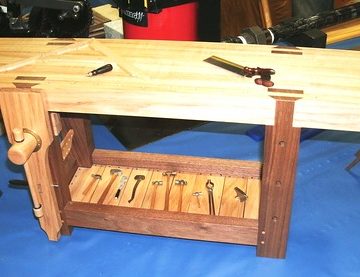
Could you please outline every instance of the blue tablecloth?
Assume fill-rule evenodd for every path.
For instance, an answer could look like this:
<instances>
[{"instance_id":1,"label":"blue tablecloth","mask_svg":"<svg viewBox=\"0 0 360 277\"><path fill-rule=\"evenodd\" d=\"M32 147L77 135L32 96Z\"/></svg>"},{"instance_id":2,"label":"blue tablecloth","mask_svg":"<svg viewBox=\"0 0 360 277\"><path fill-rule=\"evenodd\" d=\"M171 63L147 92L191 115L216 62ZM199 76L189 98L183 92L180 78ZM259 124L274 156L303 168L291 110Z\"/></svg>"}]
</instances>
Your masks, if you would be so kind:
<instances>
[{"instance_id":1,"label":"blue tablecloth","mask_svg":"<svg viewBox=\"0 0 360 277\"><path fill-rule=\"evenodd\" d=\"M326 131L312 139L302 142L300 149L299 162L288 245L287 259L281 260L255 257L255 247L247 246L140 235L79 228L74 228L73 234L69 237L64 236L57 242L48 241L46 236L40 229L37 221L34 217L28 190L8 188L8 179L22 178L22 168L11 165L6 158L7 143L4 136L0 138L0 188L3 192L0 202L0 276L7 276L202 276L360 276L360 236L358 232L360 225L360 165L354 168L351 173L343 169L354 157L354 153L360 149L360 133ZM254 160L261 159L262 145L243 134L248 126L232 124L209 123L193 130L179 133L142 147L135 151L170 153ZM94 126L94 134L97 147L122 149L124 148L103 126Z\"/></svg>"}]
</instances>

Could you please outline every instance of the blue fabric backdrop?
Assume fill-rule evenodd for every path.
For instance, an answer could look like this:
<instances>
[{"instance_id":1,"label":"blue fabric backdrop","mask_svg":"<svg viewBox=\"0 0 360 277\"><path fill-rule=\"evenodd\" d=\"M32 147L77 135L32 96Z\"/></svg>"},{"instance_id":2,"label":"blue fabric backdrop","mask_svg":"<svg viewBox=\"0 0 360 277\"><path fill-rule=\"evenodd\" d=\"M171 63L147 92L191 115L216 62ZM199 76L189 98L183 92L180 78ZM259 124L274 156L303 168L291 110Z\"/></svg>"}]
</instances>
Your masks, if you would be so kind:
<instances>
[{"instance_id":1,"label":"blue fabric backdrop","mask_svg":"<svg viewBox=\"0 0 360 277\"><path fill-rule=\"evenodd\" d=\"M360 166L355 167L352 172L345 171L344 167L354 158L354 154L360 147L360 133L326 131L316 137L301 144L288 246L287 259L281 260L255 257L255 247L220 243L205 242L77 228L70 237L63 236L59 242L48 241L32 214L32 207L27 190L8 188L8 179L23 177L21 168L12 166L7 160L6 153L8 146L4 136L0 138L0 188L3 192L0 202L0 276L60 276L70 274L74 276L304 276L359 276L360 268L360 238L358 231L360 224ZM171 153L254 160L261 158L261 144L242 134L248 126L230 124L210 123L191 131L185 131L137 149L136 151ZM122 145L102 126L95 126L95 139L97 147L123 149Z\"/></svg>"}]
</instances>

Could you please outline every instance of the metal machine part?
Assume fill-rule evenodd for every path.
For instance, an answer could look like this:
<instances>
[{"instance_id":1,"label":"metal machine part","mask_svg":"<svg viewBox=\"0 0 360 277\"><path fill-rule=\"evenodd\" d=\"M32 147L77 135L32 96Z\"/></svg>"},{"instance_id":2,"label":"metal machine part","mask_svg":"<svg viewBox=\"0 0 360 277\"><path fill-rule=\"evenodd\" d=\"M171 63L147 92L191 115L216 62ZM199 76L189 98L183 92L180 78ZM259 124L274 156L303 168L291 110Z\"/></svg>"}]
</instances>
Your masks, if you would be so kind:
<instances>
[{"instance_id":1,"label":"metal machine part","mask_svg":"<svg viewBox=\"0 0 360 277\"><path fill-rule=\"evenodd\" d=\"M196 0L115 0L120 8L124 10L139 11L144 11L152 13L159 13L162 9L170 7L187 3L195 1Z\"/></svg>"},{"instance_id":2,"label":"metal machine part","mask_svg":"<svg viewBox=\"0 0 360 277\"><path fill-rule=\"evenodd\" d=\"M89 28L92 21L92 10L88 0L54 0L50 1L46 0L7 0L5 5L1 5L0 18L0 35L19 36L52 37L87 37L89 32Z\"/></svg>"},{"instance_id":3,"label":"metal machine part","mask_svg":"<svg viewBox=\"0 0 360 277\"><path fill-rule=\"evenodd\" d=\"M360 3L356 3L339 9L322 12L308 18L294 18L274 26L267 29L263 29L257 26L251 27L243 30L239 36L226 38L224 42L248 44L272 44L280 40L286 40L301 34L309 30L315 29L319 29L354 19L360 17Z\"/></svg>"}]
</instances>

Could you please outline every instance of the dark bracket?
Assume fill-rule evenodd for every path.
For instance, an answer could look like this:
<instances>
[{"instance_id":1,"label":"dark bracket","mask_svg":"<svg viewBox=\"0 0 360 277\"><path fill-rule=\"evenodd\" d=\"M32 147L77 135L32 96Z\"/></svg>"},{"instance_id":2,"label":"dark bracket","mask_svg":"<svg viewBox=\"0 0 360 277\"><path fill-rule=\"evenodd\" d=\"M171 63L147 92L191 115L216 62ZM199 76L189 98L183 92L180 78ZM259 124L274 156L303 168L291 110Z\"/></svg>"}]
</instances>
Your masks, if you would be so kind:
<instances>
[{"instance_id":1,"label":"dark bracket","mask_svg":"<svg viewBox=\"0 0 360 277\"><path fill-rule=\"evenodd\" d=\"M53 9L64 10L70 10L74 12L79 12L83 7L83 1L60 0L50 0L52 1L46 0L8 0L9 4L15 4L27 6L32 6L36 7ZM79 9L78 11L76 10Z\"/></svg>"}]
</instances>

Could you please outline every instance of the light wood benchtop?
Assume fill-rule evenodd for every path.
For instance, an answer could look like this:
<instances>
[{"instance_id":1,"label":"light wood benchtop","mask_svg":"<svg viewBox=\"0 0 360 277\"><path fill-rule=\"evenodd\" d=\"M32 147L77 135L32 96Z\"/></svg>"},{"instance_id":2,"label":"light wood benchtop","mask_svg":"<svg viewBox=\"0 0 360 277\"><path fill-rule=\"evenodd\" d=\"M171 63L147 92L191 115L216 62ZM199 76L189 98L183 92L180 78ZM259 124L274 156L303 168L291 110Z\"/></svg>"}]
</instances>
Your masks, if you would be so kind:
<instances>
[{"instance_id":1,"label":"light wood benchtop","mask_svg":"<svg viewBox=\"0 0 360 277\"><path fill-rule=\"evenodd\" d=\"M287 49L271 46L194 42L118 40L72 39L66 40L50 39L32 39L0 38L0 91L14 90L16 82L17 87L32 85L32 89L43 93L49 111L89 113L188 119L274 125L275 99L269 96L284 96L283 90L293 90L293 97L299 97L295 104L294 127L309 127L340 130L360 131L360 52L339 50L301 48ZM212 54L239 64L254 67L273 68L276 72L272 79L275 84L272 90L256 85L253 79L243 77L202 61ZM88 78L86 72L111 62L115 68L112 72Z\"/></svg>"}]
</instances>

